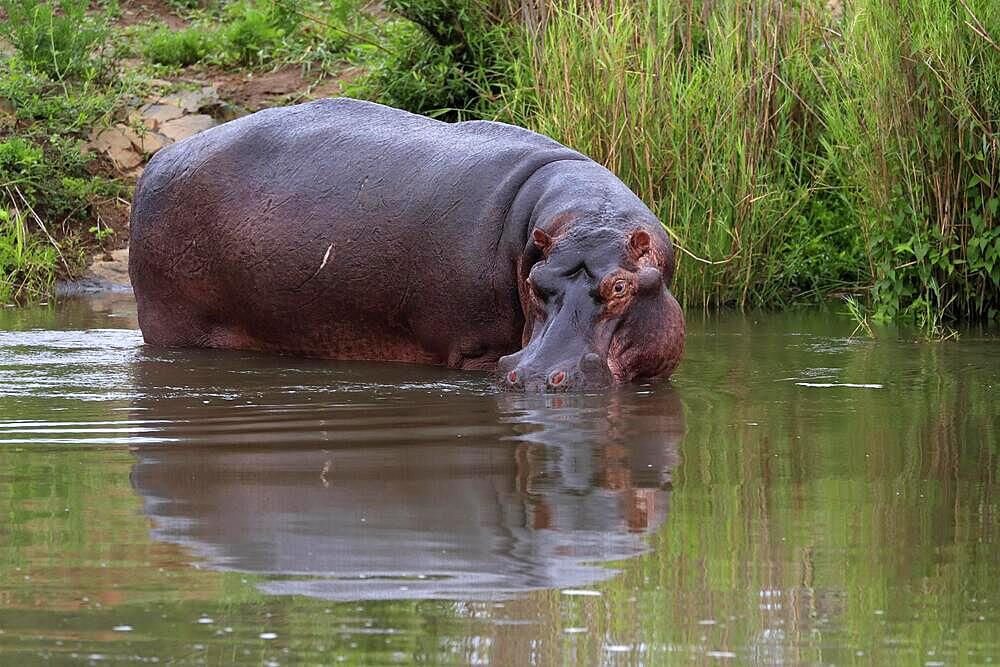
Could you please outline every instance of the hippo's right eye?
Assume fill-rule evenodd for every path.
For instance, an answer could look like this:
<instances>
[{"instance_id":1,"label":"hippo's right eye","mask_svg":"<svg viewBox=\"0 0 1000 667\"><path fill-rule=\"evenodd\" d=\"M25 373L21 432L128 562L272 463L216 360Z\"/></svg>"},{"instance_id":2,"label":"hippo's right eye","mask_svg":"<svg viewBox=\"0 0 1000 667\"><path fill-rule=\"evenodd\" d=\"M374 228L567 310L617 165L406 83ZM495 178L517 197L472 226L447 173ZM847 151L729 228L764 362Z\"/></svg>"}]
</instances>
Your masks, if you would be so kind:
<instances>
[{"instance_id":1,"label":"hippo's right eye","mask_svg":"<svg viewBox=\"0 0 1000 667\"><path fill-rule=\"evenodd\" d=\"M612 291L615 296L621 296L625 294L627 287L626 281L621 279L616 281L613 285Z\"/></svg>"}]
</instances>

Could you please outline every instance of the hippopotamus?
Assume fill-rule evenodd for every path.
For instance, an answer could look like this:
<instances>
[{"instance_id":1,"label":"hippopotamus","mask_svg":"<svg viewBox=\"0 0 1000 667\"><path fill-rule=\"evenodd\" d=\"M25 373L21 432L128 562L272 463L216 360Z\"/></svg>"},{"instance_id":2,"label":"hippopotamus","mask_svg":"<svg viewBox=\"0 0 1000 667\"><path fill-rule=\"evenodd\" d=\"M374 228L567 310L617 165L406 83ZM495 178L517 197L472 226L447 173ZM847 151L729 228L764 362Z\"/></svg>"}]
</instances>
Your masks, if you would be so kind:
<instances>
[{"instance_id":1,"label":"hippopotamus","mask_svg":"<svg viewBox=\"0 0 1000 667\"><path fill-rule=\"evenodd\" d=\"M129 267L144 341L153 346L227 348L334 359L400 361L495 372L501 388L524 391L584 390L669 376L681 360L685 318L669 288L676 265L671 240L652 211L613 174L591 159L547 137L513 125L490 121L442 122L378 104L342 98L264 110L207 130L157 152L138 183L131 214Z\"/></svg>"}]
</instances>

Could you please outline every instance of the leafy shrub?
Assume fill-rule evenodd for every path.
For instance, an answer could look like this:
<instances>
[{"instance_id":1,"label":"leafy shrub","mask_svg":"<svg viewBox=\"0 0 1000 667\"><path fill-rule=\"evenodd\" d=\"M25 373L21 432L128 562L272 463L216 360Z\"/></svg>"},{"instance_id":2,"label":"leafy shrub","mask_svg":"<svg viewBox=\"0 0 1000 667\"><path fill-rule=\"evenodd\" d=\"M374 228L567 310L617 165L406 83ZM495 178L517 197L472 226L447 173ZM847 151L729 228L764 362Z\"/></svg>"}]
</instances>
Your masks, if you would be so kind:
<instances>
[{"instance_id":1,"label":"leafy shrub","mask_svg":"<svg viewBox=\"0 0 1000 667\"><path fill-rule=\"evenodd\" d=\"M42 150L32 143L18 137L14 137L0 143L0 182L4 187L17 186L25 190L32 187L40 170L44 168L44 156Z\"/></svg>"},{"instance_id":2,"label":"leafy shrub","mask_svg":"<svg viewBox=\"0 0 1000 667\"><path fill-rule=\"evenodd\" d=\"M81 75L87 70L99 66L93 52L108 34L107 13L100 13L92 16L87 14L88 0L58 0L58 5L38 0L0 0L0 6L7 15L7 20L0 25L0 35L10 41L24 60L37 69L58 80Z\"/></svg>"},{"instance_id":3,"label":"leafy shrub","mask_svg":"<svg viewBox=\"0 0 1000 667\"><path fill-rule=\"evenodd\" d=\"M424 30L412 23L396 22L388 31L388 47L391 53L380 62L367 83L378 100L383 103L417 113L441 115L441 110L465 109L475 97L475 91L464 78L460 64L455 58L456 46L444 46L433 40Z\"/></svg>"},{"instance_id":4,"label":"leafy shrub","mask_svg":"<svg viewBox=\"0 0 1000 667\"><path fill-rule=\"evenodd\" d=\"M227 6L226 13L230 24L224 31L223 35L230 57L245 65L261 64L270 52L288 35L295 29L299 22L299 16L296 12L297 4L290 2L275 2L264 6L244 1Z\"/></svg>"},{"instance_id":5,"label":"leafy shrub","mask_svg":"<svg viewBox=\"0 0 1000 667\"><path fill-rule=\"evenodd\" d=\"M187 29L176 32L168 28L161 28L150 34L145 46L144 53L149 60L158 64L184 67L196 63L205 57L209 51L209 36L205 31L194 28Z\"/></svg>"},{"instance_id":6,"label":"leafy shrub","mask_svg":"<svg viewBox=\"0 0 1000 667\"><path fill-rule=\"evenodd\" d=\"M477 0L387 0L385 8L405 20L388 22L385 33L386 55L378 61L369 77L352 90L352 94L372 98L384 103L416 112L452 119L465 115L481 115L499 85L498 68L502 59L499 47L506 43L502 36L508 28L490 16Z\"/></svg>"},{"instance_id":7,"label":"leafy shrub","mask_svg":"<svg viewBox=\"0 0 1000 667\"><path fill-rule=\"evenodd\" d=\"M90 173L91 157L81 150L82 137L103 118L119 109L134 92L134 79L127 75L96 86L88 74L84 81L53 82L46 73L34 69L19 56L12 56L0 68L0 97L11 102L16 114L15 136L0 136L0 254L0 297L17 299L40 296L57 270L73 272L80 268L95 239L84 232L92 224L97 204L127 197L126 186ZM35 214L41 219L47 230L60 243L63 258L57 267L58 253L35 220Z\"/></svg>"},{"instance_id":8,"label":"leafy shrub","mask_svg":"<svg viewBox=\"0 0 1000 667\"><path fill-rule=\"evenodd\" d=\"M56 224L64 224L74 221L82 223L87 221L91 201L99 197L110 197L119 194L119 188L104 180L90 175L86 169L91 158L80 150L79 141L56 135L32 138L12 137L0 142L0 185L0 199L7 201L8 208L24 206L16 192L25 198L42 218Z\"/></svg>"}]
</instances>

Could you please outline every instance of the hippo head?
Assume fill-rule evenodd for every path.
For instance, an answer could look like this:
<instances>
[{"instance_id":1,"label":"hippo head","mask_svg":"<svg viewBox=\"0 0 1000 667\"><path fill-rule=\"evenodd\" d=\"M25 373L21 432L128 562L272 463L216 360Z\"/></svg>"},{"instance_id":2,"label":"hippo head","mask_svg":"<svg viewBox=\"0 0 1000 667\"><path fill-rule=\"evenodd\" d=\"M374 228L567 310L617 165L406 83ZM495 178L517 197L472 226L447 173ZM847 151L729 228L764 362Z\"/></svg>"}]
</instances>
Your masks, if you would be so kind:
<instances>
[{"instance_id":1,"label":"hippo head","mask_svg":"<svg viewBox=\"0 0 1000 667\"><path fill-rule=\"evenodd\" d=\"M667 377L677 366L683 349L684 319L678 304L668 288L674 267L672 243L656 219L650 224L567 224L550 226L550 231L534 228L519 264L519 294L525 318L521 351L501 358L498 364L500 386L512 390L537 391L574 391L595 389L637 380Z\"/></svg>"}]
</instances>

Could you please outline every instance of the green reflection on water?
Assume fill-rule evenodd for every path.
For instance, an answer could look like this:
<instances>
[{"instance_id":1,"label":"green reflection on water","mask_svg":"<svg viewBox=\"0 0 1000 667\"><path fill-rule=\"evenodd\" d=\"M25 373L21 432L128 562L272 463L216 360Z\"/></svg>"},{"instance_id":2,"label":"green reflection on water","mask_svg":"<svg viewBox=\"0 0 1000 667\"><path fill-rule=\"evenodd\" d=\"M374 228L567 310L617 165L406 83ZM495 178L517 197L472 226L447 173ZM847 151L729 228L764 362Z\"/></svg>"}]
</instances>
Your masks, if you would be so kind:
<instances>
[{"instance_id":1,"label":"green reflection on water","mask_svg":"<svg viewBox=\"0 0 1000 667\"><path fill-rule=\"evenodd\" d=\"M93 653L128 662L156 657L160 662L224 664L392 664L660 664L733 658L740 662L973 664L1000 661L997 499L1000 357L996 342L971 335L951 345L849 340L850 324L820 314L792 314L745 318L733 316L691 323L686 361L674 383L684 407L685 429L665 522L651 538L652 552L604 565L621 573L587 588L600 596L540 590L497 601L406 600L343 602L260 592L276 576L214 569L180 545L151 539L153 523L129 479L137 458L124 447L21 444L0 443L0 655L30 664L48 656L59 662L86 662ZM0 395L0 419L86 422L122 420L131 401L45 397ZM51 307L32 320L23 310L0 321L8 331L36 328L114 328L117 305L95 314L77 306L63 315ZM17 368L16 345L5 348L0 367ZM545 420L535 446L545 449ZM880 387L804 386L845 383Z\"/></svg>"}]
</instances>

